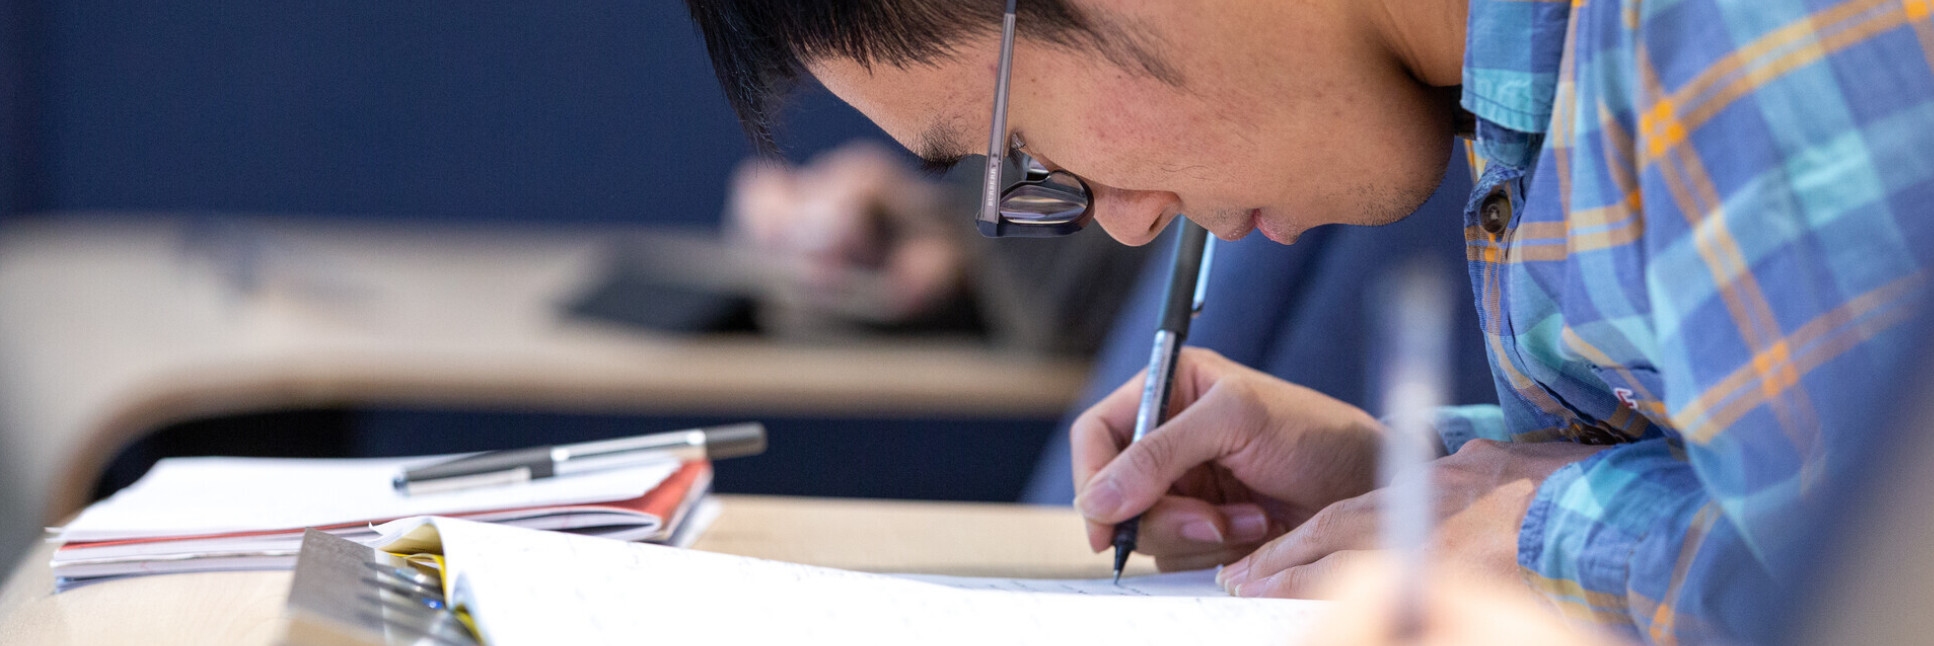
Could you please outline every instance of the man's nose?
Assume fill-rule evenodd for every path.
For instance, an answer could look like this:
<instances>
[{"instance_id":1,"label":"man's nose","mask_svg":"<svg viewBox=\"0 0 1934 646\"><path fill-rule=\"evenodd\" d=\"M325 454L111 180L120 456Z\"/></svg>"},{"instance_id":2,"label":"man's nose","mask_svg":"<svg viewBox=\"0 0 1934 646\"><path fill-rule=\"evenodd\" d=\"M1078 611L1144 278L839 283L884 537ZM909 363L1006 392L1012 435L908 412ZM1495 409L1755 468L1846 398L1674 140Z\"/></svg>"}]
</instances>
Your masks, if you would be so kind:
<instances>
[{"instance_id":1,"label":"man's nose","mask_svg":"<svg viewBox=\"0 0 1934 646\"><path fill-rule=\"evenodd\" d=\"M1095 200L1095 218L1114 239L1131 246L1139 246L1152 242L1180 211L1180 200L1174 193L1162 191L1125 190L1091 184Z\"/></svg>"}]
</instances>

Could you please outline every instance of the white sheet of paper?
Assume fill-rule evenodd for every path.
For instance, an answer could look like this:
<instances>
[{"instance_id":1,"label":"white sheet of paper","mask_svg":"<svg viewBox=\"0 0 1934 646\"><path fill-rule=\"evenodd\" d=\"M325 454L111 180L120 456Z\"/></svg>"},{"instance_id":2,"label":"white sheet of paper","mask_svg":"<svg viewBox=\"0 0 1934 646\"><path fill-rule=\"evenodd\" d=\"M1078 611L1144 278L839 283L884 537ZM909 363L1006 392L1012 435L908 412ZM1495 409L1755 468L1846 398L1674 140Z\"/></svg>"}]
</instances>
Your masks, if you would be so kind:
<instances>
[{"instance_id":1,"label":"white sheet of paper","mask_svg":"<svg viewBox=\"0 0 1934 646\"><path fill-rule=\"evenodd\" d=\"M244 531L298 528L429 515L619 500L640 496L668 477L677 467L677 462L538 480L527 483L411 497L394 491L391 478L407 465L434 463L449 456L369 459L288 459L201 457L164 459L133 485L88 508L63 530L62 541L90 541L228 533Z\"/></svg>"},{"instance_id":2,"label":"white sheet of paper","mask_svg":"<svg viewBox=\"0 0 1934 646\"><path fill-rule=\"evenodd\" d=\"M469 608L487 642L493 645L683 643L779 644L786 643L1010 645L1129 644L1292 644L1321 615L1325 602L1231 598L1218 592L1211 596L1107 596L1030 590L1053 583L1016 581L1020 589L973 589L902 578L438 518L427 521L401 521L379 528L392 537L376 545L398 551L431 535L421 523L432 523L454 583L453 599Z\"/></svg>"}]
</instances>

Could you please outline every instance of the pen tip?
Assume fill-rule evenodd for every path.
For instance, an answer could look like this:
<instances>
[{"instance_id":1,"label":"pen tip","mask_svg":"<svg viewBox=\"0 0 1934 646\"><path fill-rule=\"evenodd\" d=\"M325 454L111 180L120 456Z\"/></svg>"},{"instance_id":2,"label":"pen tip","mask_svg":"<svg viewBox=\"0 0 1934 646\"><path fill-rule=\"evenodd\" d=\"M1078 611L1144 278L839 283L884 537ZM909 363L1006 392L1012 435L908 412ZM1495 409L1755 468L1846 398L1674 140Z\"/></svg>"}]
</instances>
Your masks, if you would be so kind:
<instances>
[{"instance_id":1,"label":"pen tip","mask_svg":"<svg viewBox=\"0 0 1934 646\"><path fill-rule=\"evenodd\" d=\"M1116 549L1113 569L1114 581L1118 585L1131 551L1125 548L1119 544Z\"/></svg>"}]
</instances>

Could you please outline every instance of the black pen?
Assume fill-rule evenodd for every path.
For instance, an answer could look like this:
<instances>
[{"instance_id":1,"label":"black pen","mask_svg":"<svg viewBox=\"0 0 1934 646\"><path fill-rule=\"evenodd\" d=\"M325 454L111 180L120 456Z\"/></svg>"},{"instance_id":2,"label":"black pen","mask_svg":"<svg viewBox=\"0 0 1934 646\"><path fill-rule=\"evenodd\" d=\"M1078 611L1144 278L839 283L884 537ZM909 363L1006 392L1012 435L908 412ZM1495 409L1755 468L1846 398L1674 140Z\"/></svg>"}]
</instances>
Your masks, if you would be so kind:
<instances>
[{"instance_id":1,"label":"black pen","mask_svg":"<svg viewBox=\"0 0 1934 646\"><path fill-rule=\"evenodd\" d=\"M1201 226L1182 218L1168 288L1158 328L1155 334L1132 440L1138 441L1165 421L1177 359L1188 334L1192 318L1200 312L1208 284L1207 277L1212 265L1214 239ZM1118 584L1129 555L1135 550L1141 514L1116 525L1113 541L1115 550L1114 579Z\"/></svg>"},{"instance_id":2,"label":"black pen","mask_svg":"<svg viewBox=\"0 0 1934 646\"><path fill-rule=\"evenodd\" d=\"M762 453L766 447L766 432L762 424L753 422L572 444L534 447L481 453L405 470L393 479L393 488L407 496L526 482L535 479L672 461L685 461L703 458L714 460Z\"/></svg>"}]
</instances>

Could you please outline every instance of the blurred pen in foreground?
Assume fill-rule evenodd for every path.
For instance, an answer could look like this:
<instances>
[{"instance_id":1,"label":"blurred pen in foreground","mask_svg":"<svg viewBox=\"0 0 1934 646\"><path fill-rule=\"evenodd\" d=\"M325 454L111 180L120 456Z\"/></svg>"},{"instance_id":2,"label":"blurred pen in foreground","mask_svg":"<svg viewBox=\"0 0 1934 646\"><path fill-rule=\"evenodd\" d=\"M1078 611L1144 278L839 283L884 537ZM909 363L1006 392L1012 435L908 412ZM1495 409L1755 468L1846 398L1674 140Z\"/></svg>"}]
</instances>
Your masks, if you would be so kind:
<instances>
[{"instance_id":1,"label":"blurred pen in foreground","mask_svg":"<svg viewBox=\"0 0 1934 646\"><path fill-rule=\"evenodd\" d=\"M1387 431L1381 456L1380 473L1391 499L1382 509L1385 547L1393 554L1396 581L1392 630L1400 640L1416 636L1422 628L1429 545L1434 517L1429 465L1436 455L1434 434L1429 415L1445 401L1447 368L1449 364L1452 288L1429 264L1419 262L1400 266L1385 286L1380 305L1381 399Z\"/></svg>"}]
</instances>

